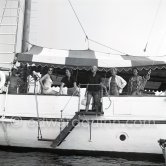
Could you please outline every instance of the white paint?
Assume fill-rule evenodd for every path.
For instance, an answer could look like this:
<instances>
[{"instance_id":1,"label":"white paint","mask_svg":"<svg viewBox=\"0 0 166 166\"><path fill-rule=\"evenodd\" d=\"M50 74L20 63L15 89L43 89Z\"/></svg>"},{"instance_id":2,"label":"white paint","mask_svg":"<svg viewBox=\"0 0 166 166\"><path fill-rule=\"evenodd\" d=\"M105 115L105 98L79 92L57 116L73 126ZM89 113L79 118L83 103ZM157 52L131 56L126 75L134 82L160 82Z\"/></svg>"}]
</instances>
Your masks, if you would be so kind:
<instances>
[{"instance_id":1,"label":"white paint","mask_svg":"<svg viewBox=\"0 0 166 166\"><path fill-rule=\"evenodd\" d=\"M111 123L92 123L92 139L89 143L90 136L89 129L89 124L86 122L80 122L72 131L58 148L60 149L81 150L104 151L128 152L149 153L163 154L157 142L160 138L165 138L166 136L165 130L166 124L155 124L155 122L151 124L146 124L142 123L138 124L134 123L117 123L117 120L151 120L165 121L166 117L165 109L166 105L166 97L125 97L111 97L112 105L108 110L104 109L104 116L82 116L79 118L86 120L116 120ZM35 106L35 95L8 95L7 105L5 113L6 116L17 116L18 118L11 123L0 122L0 124L5 123L7 134L5 135L2 127L0 127L0 145L7 145L7 143L12 146L30 147L39 148L50 148L51 142L39 141L37 139L37 121L29 120L21 120L20 117L37 117L37 114ZM63 118L72 118L78 110L78 97L69 98L71 96L54 96L38 95L39 111L39 116L44 120L40 122L42 131L43 138L51 139L55 139L59 133L60 129L60 122L54 121L45 121L44 118L60 118L60 112L65 106L69 99L71 100L66 108L63 112ZM0 97L0 113L2 116L5 95L1 94ZM103 97L103 107L106 107L109 102L107 97ZM125 133L127 137L126 141L120 141L119 136ZM67 122L63 122L62 125L64 128L67 124Z\"/></svg>"}]
</instances>

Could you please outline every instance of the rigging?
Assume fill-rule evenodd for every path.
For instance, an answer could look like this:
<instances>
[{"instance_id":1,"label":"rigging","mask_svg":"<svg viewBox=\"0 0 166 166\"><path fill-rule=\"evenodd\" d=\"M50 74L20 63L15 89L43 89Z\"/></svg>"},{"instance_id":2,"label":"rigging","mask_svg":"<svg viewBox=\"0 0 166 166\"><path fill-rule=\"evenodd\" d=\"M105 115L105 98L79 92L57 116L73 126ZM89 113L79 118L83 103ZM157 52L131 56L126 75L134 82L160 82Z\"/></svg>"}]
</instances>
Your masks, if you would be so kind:
<instances>
[{"instance_id":1,"label":"rigging","mask_svg":"<svg viewBox=\"0 0 166 166\"><path fill-rule=\"evenodd\" d=\"M161 4L161 1L163 0L160 0L158 4L158 6L156 10L156 11L152 24L151 28L148 35L147 41L143 50L145 52L146 52L149 42L150 38L152 34L152 31L154 28L158 14Z\"/></svg>"},{"instance_id":2,"label":"rigging","mask_svg":"<svg viewBox=\"0 0 166 166\"><path fill-rule=\"evenodd\" d=\"M97 44L105 47L110 49L111 50L118 52L121 54L127 55L129 55L125 53L118 50L112 48L106 45L101 43L89 38L80 20L72 4L70 0L68 0L69 3L76 17L78 22L79 22L79 26L80 25L83 32L85 36L87 41L88 41L88 50L89 48L89 41L90 41Z\"/></svg>"}]
</instances>

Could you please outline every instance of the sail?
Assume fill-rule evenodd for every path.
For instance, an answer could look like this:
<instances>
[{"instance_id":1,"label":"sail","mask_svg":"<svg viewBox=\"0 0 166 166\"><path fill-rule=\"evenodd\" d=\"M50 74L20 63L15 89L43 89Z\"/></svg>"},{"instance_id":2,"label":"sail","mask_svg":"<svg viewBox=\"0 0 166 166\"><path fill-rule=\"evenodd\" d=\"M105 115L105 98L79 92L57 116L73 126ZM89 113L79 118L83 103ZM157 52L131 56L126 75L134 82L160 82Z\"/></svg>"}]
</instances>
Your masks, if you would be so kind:
<instances>
[{"instance_id":1,"label":"sail","mask_svg":"<svg viewBox=\"0 0 166 166\"><path fill-rule=\"evenodd\" d=\"M161 68L166 67L166 56L160 57L146 57L140 56L120 55L114 55L98 52L91 50L62 50L52 49L35 46L33 46L28 52L24 53L19 53L18 56L18 61L21 62L28 63L33 64L31 63L38 64L46 66L44 65L52 65L58 67L64 67L71 66L76 69L78 68L81 69L89 69L91 66L95 65L99 67L101 69L105 69L113 67L124 68L138 67L143 68L154 68L156 67Z\"/></svg>"},{"instance_id":2,"label":"sail","mask_svg":"<svg viewBox=\"0 0 166 166\"><path fill-rule=\"evenodd\" d=\"M13 0L15 1L7 0L3 0L1 1L0 2L0 69L5 70L7 70L11 68L14 60L15 54L17 52L21 52L22 40L22 35L24 11L24 5L25 1L23 0Z\"/></svg>"}]
</instances>

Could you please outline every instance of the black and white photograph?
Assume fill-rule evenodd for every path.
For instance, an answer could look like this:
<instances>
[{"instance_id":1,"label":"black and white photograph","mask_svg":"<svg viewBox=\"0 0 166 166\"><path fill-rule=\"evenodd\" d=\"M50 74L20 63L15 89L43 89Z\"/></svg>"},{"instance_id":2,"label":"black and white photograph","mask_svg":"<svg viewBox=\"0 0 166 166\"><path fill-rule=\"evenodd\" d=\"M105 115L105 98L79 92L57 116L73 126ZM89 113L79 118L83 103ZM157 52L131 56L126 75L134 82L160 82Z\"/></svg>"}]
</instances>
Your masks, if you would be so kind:
<instances>
[{"instance_id":1,"label":"black and white photograph","mask_svg":"<svg viewBox=\"0 0 166 166\"><path fill-rule=\"evenodd\" d=\"M160 0L0 0L0 166L94 166L166 166L166 17L166 0Z\"/></svg>"}]
</instances>

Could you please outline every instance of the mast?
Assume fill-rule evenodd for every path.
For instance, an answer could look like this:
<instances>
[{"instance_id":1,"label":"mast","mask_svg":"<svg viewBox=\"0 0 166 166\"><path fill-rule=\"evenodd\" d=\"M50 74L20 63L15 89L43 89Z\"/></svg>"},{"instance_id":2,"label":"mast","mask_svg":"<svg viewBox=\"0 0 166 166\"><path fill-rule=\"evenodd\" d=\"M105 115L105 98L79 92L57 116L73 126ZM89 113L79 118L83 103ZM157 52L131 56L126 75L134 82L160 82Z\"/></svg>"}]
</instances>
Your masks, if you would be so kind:
<instances>
[{"instance_id":1,"label":"mast","mask_svg":"<svg viewBox=\"0 0 166 166\"><path fill-rule=\"evenodd\" d=\"M28 51L28 49L29 43L28 45L29 38L30 26L30 22L31 8L31 0L25 0L24 16L24 20L23 31L22 46L22 52L24 52Z\"/></svg>"}]
</instances>

